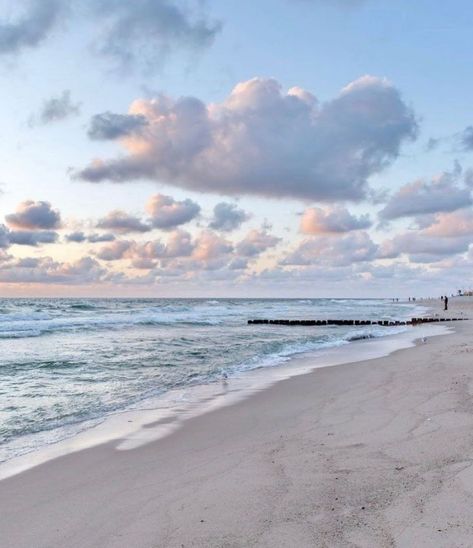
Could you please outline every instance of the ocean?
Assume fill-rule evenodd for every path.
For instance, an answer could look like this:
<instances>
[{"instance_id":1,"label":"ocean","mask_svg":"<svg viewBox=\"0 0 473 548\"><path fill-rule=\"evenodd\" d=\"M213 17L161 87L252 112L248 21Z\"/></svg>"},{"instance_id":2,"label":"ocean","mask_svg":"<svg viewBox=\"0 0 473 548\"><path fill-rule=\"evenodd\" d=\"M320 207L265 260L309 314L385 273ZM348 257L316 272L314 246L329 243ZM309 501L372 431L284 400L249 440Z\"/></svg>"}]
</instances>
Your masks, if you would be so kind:
<instances>
[{"instance_id":1,"label":"ocean","mask_svg":"<svg viewBox=\"0 0 473 548\"><path fill-rule=\"evenodd\" d=\"M370 326L356 327L328 326L320 327L247 325L247 320L254 318L345 319L402 320L415 315L413 305L378 299L263 299L2 299L0 303L0 462L74 435L103 421L112 414L139 407L174 390L221 381L222 376L234 377L244 375L245 371L287 364L297 355L343 345L365 338L380 337L400 332L408 328Z\"/></svg>"}]
</instances>

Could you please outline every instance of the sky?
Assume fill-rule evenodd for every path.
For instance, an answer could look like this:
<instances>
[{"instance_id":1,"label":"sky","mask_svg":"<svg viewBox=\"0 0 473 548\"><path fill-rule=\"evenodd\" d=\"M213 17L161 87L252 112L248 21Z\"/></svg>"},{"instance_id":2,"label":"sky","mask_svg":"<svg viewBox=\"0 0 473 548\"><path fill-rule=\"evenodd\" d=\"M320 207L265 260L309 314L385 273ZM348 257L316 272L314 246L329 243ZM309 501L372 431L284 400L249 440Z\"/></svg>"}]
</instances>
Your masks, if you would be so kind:
<instances>
[{"instance_id":1,"label":"sky","mask_svg":"<svg viewBox=\"0 0 473 548\"><path fill-rule=\"evenodd\" d=\"M444 2L395 0L34 0L0 0L0 296L185 297L378 297L439 296L473 288L473 137L471 49L473 6L466 0Z\"/></svg>"}]
</instances>

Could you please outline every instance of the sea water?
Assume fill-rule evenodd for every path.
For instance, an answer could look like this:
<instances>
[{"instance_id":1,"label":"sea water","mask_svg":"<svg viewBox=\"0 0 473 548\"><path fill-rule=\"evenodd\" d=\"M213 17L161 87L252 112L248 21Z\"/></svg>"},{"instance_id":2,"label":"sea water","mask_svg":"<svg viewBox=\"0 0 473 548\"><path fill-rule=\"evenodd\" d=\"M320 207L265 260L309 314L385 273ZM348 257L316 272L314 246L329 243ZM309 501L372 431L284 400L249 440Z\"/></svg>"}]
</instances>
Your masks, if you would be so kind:
<instances>
[{"instance_id":1,"label":"sea water","mask_svg":"<svg viewBox=\"0 0 473 548\"><path fill-rule=\"evenodd\" d=\"M163 397L172 390L212 383L251 370L290 364L291 358L299 354L348 344L355 340L391 335L406 329L402 327L356 326L300 326L248 325L247 320L252 318L295 319L340 319L403 320L415 314L412 305L377 299L302 299L296 300L266 299L4 299L0 301L0 462L71 436L104 420L111 415Z\"/></svg>"}]
</instances>

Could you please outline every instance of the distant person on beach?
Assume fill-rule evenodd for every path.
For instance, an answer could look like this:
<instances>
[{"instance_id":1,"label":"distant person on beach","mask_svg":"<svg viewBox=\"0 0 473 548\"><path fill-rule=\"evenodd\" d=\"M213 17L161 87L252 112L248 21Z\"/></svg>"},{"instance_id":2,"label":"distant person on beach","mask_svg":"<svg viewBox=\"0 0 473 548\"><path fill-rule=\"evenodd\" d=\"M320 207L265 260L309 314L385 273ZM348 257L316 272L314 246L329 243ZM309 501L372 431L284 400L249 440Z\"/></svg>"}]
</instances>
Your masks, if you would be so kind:
<instances>
[{"instance_id":1,"label":"distant person on beach","mask_svg":"<svg viewBox=\"0 0 473 548\"><path fill-rule=\"evenodd\" d=\"M448 309L448 298L446 295L444 298L444 310L447 311Z\"/></svg>"}]
</instances>

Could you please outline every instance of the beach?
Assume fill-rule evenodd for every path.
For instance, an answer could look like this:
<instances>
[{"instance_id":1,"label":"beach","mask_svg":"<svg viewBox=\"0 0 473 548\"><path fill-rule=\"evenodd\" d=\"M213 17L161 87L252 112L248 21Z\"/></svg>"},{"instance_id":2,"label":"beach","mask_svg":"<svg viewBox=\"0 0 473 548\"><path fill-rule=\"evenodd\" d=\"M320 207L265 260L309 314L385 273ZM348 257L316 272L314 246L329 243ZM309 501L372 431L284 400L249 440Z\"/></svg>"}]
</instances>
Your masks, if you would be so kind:
<instances>
[{"instance_id":1,"label":"beach","mask_svg":"<svg viewBox=\"0 0 473 548\"><path fill-rule=\"evenodd\" d=\"M0 80L3 96L0 189L0 548L473 548L473 126L471 105L473 2L338 0L0 0Z\"/></svg>"},{"instance_id":2,"label":"beach","mask_svg":"<svg viewBox=\"0 0 473 548\"><path fill-rule=\"evenodd\" d=\"M51 460L0 482L0 546L20 548L87 547L345 547L460 547L473 545L473 372L471 368L473 352L472 321L449 324L452 332L376 359L317 369L310 373L284 380L235 404L186 420L178 430L163 438L134 449L119 452L114 441ZM473 311L469 298L450 300L451 315ZM440 307L439 301L425 304Z\"/></svg>"}]
</instances>

